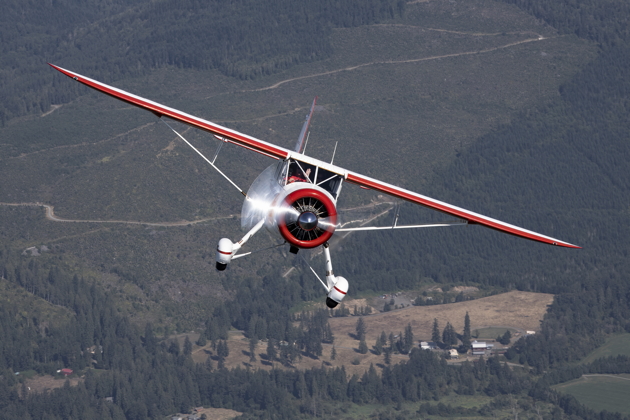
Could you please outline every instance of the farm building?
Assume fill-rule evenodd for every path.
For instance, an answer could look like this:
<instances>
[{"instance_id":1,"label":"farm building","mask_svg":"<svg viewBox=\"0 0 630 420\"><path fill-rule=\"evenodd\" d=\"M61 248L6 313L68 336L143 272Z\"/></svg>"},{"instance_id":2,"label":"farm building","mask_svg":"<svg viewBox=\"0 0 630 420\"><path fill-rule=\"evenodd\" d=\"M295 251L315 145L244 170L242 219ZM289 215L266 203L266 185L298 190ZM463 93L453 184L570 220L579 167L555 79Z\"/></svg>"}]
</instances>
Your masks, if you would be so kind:
<instances>
[{"instance_id":1,"label":"farm building","mask_svg":"<svg viewBox=\"0 0 630 420\"><path fill-rule=\"evenodd\" d=\"M474 341L472 344L472 354L475 355L485 355L487 347L487 344L484 342L480 342Z\"/></svg>"},{"instance_id":2,"label":"farm building","mask_svg":"<svg viewBox=\"0 0 630 420\"><path fill-rule=\"evenodd\" d=\"M429 350L436 349L437 347L437 345L433 342L420 341L420 348L425 350Z\"/></svg>"},{"instance_id":3,"label":"farm building","mask_svg":"<svg viewBox=\"0 0 630 420\"><path fill-rule=\"evenodd\" d=\"M453 359L457 359L458 357L458 351L455 349L450 349L449 352L450 358Z\"/></svg>"}]
</instances>

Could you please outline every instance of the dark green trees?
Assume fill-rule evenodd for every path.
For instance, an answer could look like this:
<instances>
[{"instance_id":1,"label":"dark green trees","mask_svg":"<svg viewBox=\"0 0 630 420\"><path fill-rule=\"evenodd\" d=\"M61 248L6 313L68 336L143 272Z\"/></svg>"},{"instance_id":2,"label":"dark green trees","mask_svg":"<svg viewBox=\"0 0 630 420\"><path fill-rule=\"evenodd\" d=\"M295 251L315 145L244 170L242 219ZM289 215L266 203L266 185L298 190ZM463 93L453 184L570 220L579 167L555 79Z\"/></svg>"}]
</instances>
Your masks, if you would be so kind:
<instances>
[{"instance_id":1,"label":"dark green trees","mask_svg":"<svg viewBox=\"0 0 630 420\"><path fill-rule=\"evenodd\" d=\"M451 348L456 345L458 341L457 338L456 333L453 327L450 323L451 322L447 322L447 325L446 325L442 334L442 341L445 347L447 348Z\"/></svg>"},{"instance_id":2,"label":"dark green trees","mask_svg":"<svg viewBox=\"0 0 630 420\"><path fill-rule=\"evenodd\" d=\"M464 323L464 328L463 333L461 338L462 344L460 345L459 352L464 353L468 351L471 347L471 333L470 318L468 312L466 312Z\"/></svg>"},{"instance_id":3,"label":"dark green trees","mask_svg":"<svg viewBox=\"0 0 630 420\"><path fill-rule=\"evenodd\" d=\"M436 345L440 343L441 342L441 338L438 321L435 317L432 329L432 340Z\"/></svg>"}]
</instances>

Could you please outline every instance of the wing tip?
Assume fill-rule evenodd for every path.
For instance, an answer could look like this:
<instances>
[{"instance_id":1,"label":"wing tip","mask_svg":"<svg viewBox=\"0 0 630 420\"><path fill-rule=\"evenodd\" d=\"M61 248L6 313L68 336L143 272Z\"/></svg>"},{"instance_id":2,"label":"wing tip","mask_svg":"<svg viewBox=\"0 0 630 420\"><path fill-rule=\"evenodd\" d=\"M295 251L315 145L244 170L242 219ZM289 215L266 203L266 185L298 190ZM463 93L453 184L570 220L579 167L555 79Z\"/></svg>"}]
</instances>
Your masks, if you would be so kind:
<instances>
[{"instance_id":1,"label":"wing tip","mask_svg":"<svg viewBox=\"0 0 630 420\"><path fill-rule=\"evenodd\" d=\"M67 76L76 80L78 80L77 77L77 75L72 73L71 72L53 64L49 62L47 64L56 70Z\"/></svg>"},{"instance_id":2,"label":"wing tip","mask_svg":"<svg viewBox=\"0 0 630 420\"><path fill-rule=\"evenodd\" d=\"M557 246L569 248L578 249L582 249L582 247L569 243L557 240L554 239L552 242L550 242L552 245Z\"/></svg>"}]
</instances>

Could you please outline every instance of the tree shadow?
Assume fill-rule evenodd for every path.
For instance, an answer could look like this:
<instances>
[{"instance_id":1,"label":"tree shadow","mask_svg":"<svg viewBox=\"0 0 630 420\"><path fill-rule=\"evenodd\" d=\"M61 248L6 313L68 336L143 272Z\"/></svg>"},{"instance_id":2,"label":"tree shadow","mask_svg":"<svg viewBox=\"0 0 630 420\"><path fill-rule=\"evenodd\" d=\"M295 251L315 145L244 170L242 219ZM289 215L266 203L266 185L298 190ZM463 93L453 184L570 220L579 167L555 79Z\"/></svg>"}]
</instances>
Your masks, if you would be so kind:
<instances>
[{"instance_id":1,"label":"tree shadow","mask_svg":"<svg viewBox=\"0 0 630 420\"><path fill-rule=\"evenodd\" d=\"M306 351L301 351L302 356L313 360L319 360L319 356L305 352Z\"/></svg>"}]
</instances>

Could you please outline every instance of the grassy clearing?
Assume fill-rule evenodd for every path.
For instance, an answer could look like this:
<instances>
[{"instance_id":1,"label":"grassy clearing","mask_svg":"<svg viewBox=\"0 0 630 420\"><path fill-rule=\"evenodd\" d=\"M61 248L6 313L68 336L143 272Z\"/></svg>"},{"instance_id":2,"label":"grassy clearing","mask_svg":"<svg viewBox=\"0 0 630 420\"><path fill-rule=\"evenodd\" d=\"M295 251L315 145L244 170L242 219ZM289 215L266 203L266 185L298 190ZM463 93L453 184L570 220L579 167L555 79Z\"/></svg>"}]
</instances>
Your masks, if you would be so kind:
<instances>
[{"instance_id":1,"label":"grassy clearing","mask_svg":"<svg viewBox=\"0 0 630 420\"><path fill-rule=\"evenodd\" d=\"M434 318L438 320L439 326L442 330L447 322L451 323L456 331L463 331L465 314L468 312L473 327L499 325L528 330L536 330L548 306L553 301L553 295L515 291L475 300L442 305L409 307L401 310L375 314L365 317L368 345L372 345L381 331L397 333L404 330L407 324L411 324L413 329L415 338L421 340L430 340ZM330 320L336 339L335 343L340 345L347 340L350 345L356 345L356 340L351 339L348 334L354 332L357 320L356 316L345 318L334 318ZM350 307L354 306L351 301L345 303Z\"/></svg>"},{"instance_id":2,"label":"grassy clearing","mask_svg":"<svg viewBox=\"0 0 630 420\"><path fill-rule=\"evenodd\" d=\"M630 336L629 332L624 334L616 335L609 338L606 343L595 350L587 356L580 362L583 364L588 364L599 358L612 356L623 355L630 356Z\"/></svg>"},{"instance_id":3,"label":"grassy clearing","mask_svg":"<svg viewBox=\"0 0 630 420\"><path fill-rule=\"evenodd\" d=\"M481 329L476 329L472 331L472 337L479 339L495 339L499 336L503 335L509 330L513 336L517 330L510 328L479 328Z\"/></svg>"},{"instance_id":4,"label":"grassy clearing","mask_svg":"<svg viewBox=\"0 0 630 420\"><path fill-rule=\"evenodd\" d=\"M582 378L559 385L553 387L558 391L572 395L579 401L592 409L600 411L604 410L626 414L630 414L630 401L628 397L630 394L630 378L626 375L584 375Z\"/></svg>"},{"instance_id":5,"label":"grassy clearing","mask_svg":"<svg viewBox=\"0 0 630 420\"><path fill-rule=\"evenodd\" d=\"M42 328L48 326L53 326L58 327L68 322L72 315L68 309L51 304L45 300L34 295L28 292L24 289L13 284L4 278L0 278L0 305L14 305L22 309L16 316L16 320L25 324L33 323L33 319L37 319L39 323L43 323Z\"/></svg>"},{"instance_id":6,"label":"grassy clearing","mask_svg":"<svg viewBox=\"0 0 630 420\"><path fill-rule=\"evenodd\" d=\"M442 329L449 321L457 331L463 331L465 312L469 313L473 325L508 325L522 329L536 329L554 295L514 291L475 300L442 305L420 307L414 306L399 310L364 316L364 321L367 328L366 341L370 349L374 345L377 337L382 332L397 334L403 331L407 325L411 324L416 342L430 339L433 319L437 318ZM293 364L298 369L308 369L324 365L332 367L345 367L348 376L355 374L360 376L373 365L380 371L385 365L383 355L377 356L371 351L366 354L357 353L359 343L354 336L358 316L333 318L329 320L335 339L336 358L332 361L331 356L332 344L323 344L323 355L317 358L304 357ZM249 363L249 343L241 331L232 331L229 337L228 342L230 353L226 360L226 366L231 367L271 369L272 365L265 360L266 342L260 341L256 350L256 362ZM479 396L469 397L452 395L458 399L452 402L447 398L443 402L456 406L471 407L483 405ZM193 359L200 364L214 355L209 343L204 348L194 346ZM392 365L408 360L408 355L392 354ZM365 299L351 300L345 303L352 310L355 303L359 306L365 305ZM193 344L198 337L192 334L190 338ZM351 363L356 359L360 360L358 366ZM275 362L275 367L282 366ZM182 335L179 343L183 343Z\"/></svg>"},{"instance_id":7,"label":"grassy clearing","mask_svg":"<svg viewBox=\"0 0 630 420\"><path fill-rule=\"evenodd\" d=\"M493 401L493 398L483 395L470 396L466 395L451 394L441 398L439 402L433 401L421 401L413 403L402 403L399 410L392 407L378 404L365 404L361 405L351 404L345 404L338 409L335 413L343 413L336 417L330 418L351 419L382 418L414 418L414 412L419 419L421 415L417 413L421 405L428 403L436 407L439 403L456 407L478 409ZM492 414L494 418L509 418L512 413L508 408L493 410ZM482 419L487 417L473 415L469 416L455 414L447 417L451 419L456 419L460 418L470 420ZM425 418L442 418L439 416L428 416Z\"/></svg>"}]
</instances>

